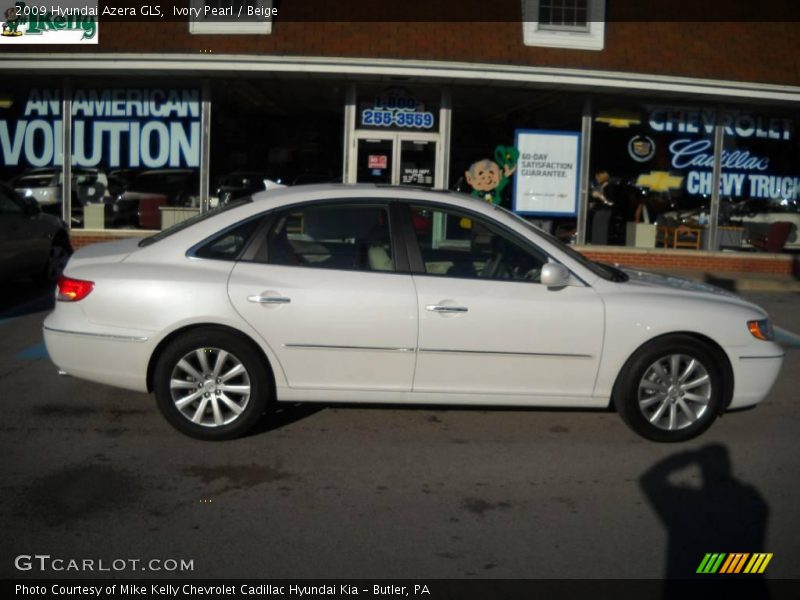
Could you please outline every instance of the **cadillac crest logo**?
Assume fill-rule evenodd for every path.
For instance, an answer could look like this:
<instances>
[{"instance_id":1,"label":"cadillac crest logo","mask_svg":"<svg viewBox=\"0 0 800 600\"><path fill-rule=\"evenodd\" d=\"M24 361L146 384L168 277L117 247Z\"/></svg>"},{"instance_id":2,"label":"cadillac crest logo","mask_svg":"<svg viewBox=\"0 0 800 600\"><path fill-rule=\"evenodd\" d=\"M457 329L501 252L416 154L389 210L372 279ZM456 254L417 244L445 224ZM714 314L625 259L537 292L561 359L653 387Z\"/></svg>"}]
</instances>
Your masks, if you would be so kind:
<instances>
[{"instance_id":1,"label":"cadillac crest logo","mask_svg":"<svg viewBox=\"0 0 800 600\"><path fill-rule=\"evenodd\" d=\"M628 151L631 158L636 161L641 163L649 161L654 156L656 147L655 143L652 138L642 135L636 135L629 140L628 147Z\"/></svg>"}]
</instances>

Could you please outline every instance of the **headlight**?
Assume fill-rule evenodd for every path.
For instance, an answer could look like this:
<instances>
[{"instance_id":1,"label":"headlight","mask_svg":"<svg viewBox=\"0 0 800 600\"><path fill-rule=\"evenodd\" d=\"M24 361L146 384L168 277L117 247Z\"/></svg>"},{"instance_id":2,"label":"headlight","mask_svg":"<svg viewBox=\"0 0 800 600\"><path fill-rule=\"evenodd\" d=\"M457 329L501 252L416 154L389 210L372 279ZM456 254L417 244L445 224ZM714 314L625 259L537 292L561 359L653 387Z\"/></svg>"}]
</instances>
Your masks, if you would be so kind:
<instances>
[{"instance_id":1,"label":"headlight","mask_svg":"<svg viewBox=\"0 0 800 600\"><path fill-rule=\"evenodd\" d=\"M758 339L766 341L770 341L774 339L774 332L773 327L769 319L763 319L761 320L756 320L748 321L747 324L748 329L752 335Z\"/></svg>"}]
</instances>

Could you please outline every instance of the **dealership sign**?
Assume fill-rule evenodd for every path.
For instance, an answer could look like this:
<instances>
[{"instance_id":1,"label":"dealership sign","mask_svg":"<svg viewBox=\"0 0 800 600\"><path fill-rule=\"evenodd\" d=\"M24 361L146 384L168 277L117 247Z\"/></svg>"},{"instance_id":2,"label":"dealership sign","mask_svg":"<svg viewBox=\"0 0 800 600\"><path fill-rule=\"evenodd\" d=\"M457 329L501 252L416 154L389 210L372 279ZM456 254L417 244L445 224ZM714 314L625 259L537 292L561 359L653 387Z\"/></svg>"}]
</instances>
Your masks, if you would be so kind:
<instances>
[{"instance_id":1,"label":"dealership sign","mask_svg":"<svg viewBox=\"0 0 800 600\"><path fill-rule=\"evenodd\" d=\"M773 175L767 173L770 166L770 158L752 153L746 149L739 148L734 150L723 150L721 157L721 172L720 191L724 196L735 197L796 199L800 198L800 177ZM714 161L713 145L710 139L700 139L682 138L673 141L669 146L672 167L677 170L703 168L712 169ZM710 195L712 186L712 170L689 170L686 174L686 191L693 195Z\"/></svg>"},{"instance_id":2,"label":"dealership sign","mask_svg":"<svg viewBox=\"0 0 800 600\"><path fill-rule=\"evenodd\" d=\"M101 165L116 168L200 167L200 91L194 90L147 89L75 90L72 99L72 165L92 168ZM22 166L41 167L62 165L62 104L59 91L31 89L22 115L15 119L4 119L0 109L0 157L2 166Z\"/></svg>"},{"instance_id":3,"label":"dealership sign","mask_svg":"<svg viewBox=\"0 0 800 600\"><path fill-rule=\"evenodd\" d=\"M638 162L648 162L655 156L655 143L665 144L668 149L671 173L680 173L687 194L709 196L712 192L714 157L714 145L712 139L717 122L723 127L726 147L721 152L720 194L730 198L778 199L793 200L800 199L800 177L776 173L787 150L782 142L793 142L795 135L793 119L759 115L745 111L727 110L718 113L710 109L662 106L649 106L647 120L651 135L660 134L684 135L676 139L655 142L651 137L640 134L629 140L628 155Z\"/></svg>"},{"instance_id":4,"label":"dealership sign","mask_svg":"<svg viewBox=\"0 0 800 600\"><path fill-rule=\"evenodd\" d=\"M793 134L793 120L785 118L765 117L743 111L724 110L720 114L720 124L724 127L725 136L743 138L756 138L789 141ZM705 110L688 108L656 106L649 108L648 122L651 129L656 132L713 135L717 113L713 110Z\"/></svg>"},{"instance_id":5,"label":"dealership sign","mask_svg":"<svg viewBox=\"0 0 800 600\"><path fill-rule=\"evenodd\" d=\"M8 46L30 44L99 44L98 27L98 10L97 1L75 0L59 0L46 4L19 2L6 6L0 5L0 22L2 22L2 33L0 37L0 43Z\"/></svg>"},{"instance_id":6,"label":"dealership sign","mask_svg":"<svg viewBox=\"0 0 800 600\"><path fill-rule=\"evenodd\" d=\"M513 211L526 214L557 216L571 216L576 214L578 194L580 133L574 132L534 131L516 130L516 147L520 152L515 181Z\"/></svg>"},{"instance_id":7,"label":"dealership sign","mask_svg":"<svg viewBox=\"0 0 800 600\"><path fill-rule=\"evenodd\" d=\"M402 88L389 88L375 96L371 103L361 111L361 127L373 128L371 127L410 129L433 129L435 122L434 114L425 110L425 105L414 97L406 90Z\"/></svg>"}]
</instances>

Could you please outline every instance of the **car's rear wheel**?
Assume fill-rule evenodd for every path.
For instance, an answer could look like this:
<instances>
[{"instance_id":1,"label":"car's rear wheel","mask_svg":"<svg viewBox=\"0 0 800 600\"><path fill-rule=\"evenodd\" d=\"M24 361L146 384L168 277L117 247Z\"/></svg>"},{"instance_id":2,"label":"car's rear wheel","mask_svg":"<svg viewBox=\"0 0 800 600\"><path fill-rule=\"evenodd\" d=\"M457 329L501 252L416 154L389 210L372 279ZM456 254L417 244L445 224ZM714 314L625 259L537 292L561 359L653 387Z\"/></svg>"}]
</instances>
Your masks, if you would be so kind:
<instances>
[{"instance_id":1,"label":"car's rear wheel","mask_svg":"<svg viewBox=\"0 0 800 600\"><path fill-rule=\"evenodd\" d=\"M722 371L714 351L701 341L688 336L676 335L659 339L644 346L626 363L615 392L615 404L623 420L636 432L648 439L661 442L678 442L694 438L709 428L719 413L722 400Z\"/></svg>"},{"instance_id":2,"label":"car's rear wheel","mask_svg":"<svg viewBox=\"0 0 800 600\"><path fill-rule=\"evenodd\" d=\"M221 440L239 437L251 431L264 414L270 394L268 372L262 358L249 342L229 332L215 329L205 329L190 332L172 341L159 357L154 373L154 391L159 408L171 425L186 435L205 440Z\"/></svg>"}]
</instances>

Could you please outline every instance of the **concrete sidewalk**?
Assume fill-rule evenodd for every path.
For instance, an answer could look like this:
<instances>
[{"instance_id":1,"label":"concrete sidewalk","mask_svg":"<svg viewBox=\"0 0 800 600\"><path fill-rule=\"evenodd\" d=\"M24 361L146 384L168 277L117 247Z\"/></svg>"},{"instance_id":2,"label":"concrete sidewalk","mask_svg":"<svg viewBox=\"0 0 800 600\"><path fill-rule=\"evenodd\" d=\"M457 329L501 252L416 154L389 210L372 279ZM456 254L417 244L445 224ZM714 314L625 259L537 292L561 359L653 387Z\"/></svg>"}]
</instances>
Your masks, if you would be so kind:
<instances>
[{"instance_id":1,"label":"concrete sidewalk","mask_svg":"<svg viewBox=\"0 0 800 600\"><path fill-rule=\"evenodd\" d=\"M701 281L735 292L789 292L800 293L800 280L792 276L776 274L743 272L732 272L720 271L714 272L694 270L641 269L695 281Z\"/></svg>"}]
</instances>

